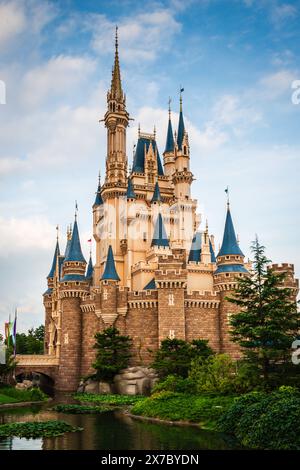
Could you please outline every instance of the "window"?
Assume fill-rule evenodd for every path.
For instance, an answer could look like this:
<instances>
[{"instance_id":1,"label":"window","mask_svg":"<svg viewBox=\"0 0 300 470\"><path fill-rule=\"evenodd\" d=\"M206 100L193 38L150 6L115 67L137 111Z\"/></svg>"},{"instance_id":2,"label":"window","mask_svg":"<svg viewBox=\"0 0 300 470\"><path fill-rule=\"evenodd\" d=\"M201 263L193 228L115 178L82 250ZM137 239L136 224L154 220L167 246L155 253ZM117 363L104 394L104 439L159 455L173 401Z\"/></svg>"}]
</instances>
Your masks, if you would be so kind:
<instances>
[{"instance_id":1,"label":"window","mask_svg":"<svg viewBox=\"0 0 300 470\"><path fill-rule=\"evenodd\" d=\"M168 305L170 306L174 306L174 296L171 292L169 295L169 300Z\"/></svg>"},{"instance_id":2,"label":"window","mask_svg":"<svg viewBox=\"0 0 300 470\"><path fill-rule=\"evenodd\" d=\"M169 339L174 339L175 337L175 331L173 330L169 330Z\"/></svg>"},{"instance_id":3,"label":"window","mask_svg":"<svg viewBox=\"0 0 300 470\"><path fill-rule=\"evenodd\" d=\"M108 299L108 293L106 289L104 289L103 294L103 299L106 300Z\"/></svg>"},{"instance_id":4,"label":"window","mask_svg":"<svg viewBox=\"0 0 300 470\"><path fill-rule=\"evenodd\" d=\"M69 344L69 337L67 332L65 335L64 333L64 344Z\"/></svg>"},{"instance_id":5,"label":"window","mask_svg":"<svg viewBox=\"0 0 300 470\"><path fill-rule=\"evenodd\" d=\"M147 240L147 232L143 232L143 241L146 242Z\"/></svg>"}]
</instances>

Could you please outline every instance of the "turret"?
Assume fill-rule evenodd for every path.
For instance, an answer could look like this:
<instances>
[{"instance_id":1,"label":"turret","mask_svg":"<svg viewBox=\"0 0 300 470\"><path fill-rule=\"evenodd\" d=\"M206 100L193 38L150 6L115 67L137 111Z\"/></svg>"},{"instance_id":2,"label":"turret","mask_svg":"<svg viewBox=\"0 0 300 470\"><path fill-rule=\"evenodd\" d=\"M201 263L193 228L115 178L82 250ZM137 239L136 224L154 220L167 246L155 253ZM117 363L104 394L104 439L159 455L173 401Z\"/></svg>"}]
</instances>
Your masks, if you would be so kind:
<instances>
[{"instance_id":1,"label":"turret","mask_svg":"<svg viewBox=\"0 0 300 470\"><path fill-rule=\"evenodd\" d=\"M239 307L227 301L227 297L230 297L237 284L237 278L250 275L244 265L244 255L238 244L231 215L230 207L228 201L227 206L227 211L223 239L220 251L217 256L217 268L214 274L214 282L215 290L220 291L219 326L220 324L220 352L229 352L232 356L237 358L240 354L238 346L231 341L230 330L230 317L239 311Z\"/></svg>"},{"instance_id":2,"label":"turret","mask_svg":"<svg viewBox=\"0 0 300 470\"><path fill-rule=\"evenodd\" d=\"M165 149L163 154L164 162L164 168L166 176L170 176L171 177L175 171L175 146L172 125L171 118L170 99L169 101L169 114L168 125L166 141Z\"/></svg>"},{"instance_id":3,"label":"turret","mask_svg":"<svg viewBox=\"0 0 300 470\"><path fill-rule=\"evenodd\" d=\"M109 245L104 272L103 273L100 284L101 286L101 316L104 322L108 325L112 325L117 317L117 285L120 280L119 276L116 269L112 247L113 246Z\"/></svg>"}]
</instances>

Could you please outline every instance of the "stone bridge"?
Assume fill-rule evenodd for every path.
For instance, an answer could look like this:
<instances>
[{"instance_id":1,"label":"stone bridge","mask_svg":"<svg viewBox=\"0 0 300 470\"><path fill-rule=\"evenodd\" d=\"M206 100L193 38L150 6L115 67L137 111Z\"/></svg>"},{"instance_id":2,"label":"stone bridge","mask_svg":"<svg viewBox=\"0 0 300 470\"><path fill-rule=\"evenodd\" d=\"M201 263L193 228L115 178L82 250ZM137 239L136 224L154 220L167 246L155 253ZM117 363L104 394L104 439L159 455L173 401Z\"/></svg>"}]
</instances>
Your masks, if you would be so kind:
<instances>
[{"instance_id":1,"label":"stone bridge","mask_svg":"<svg viewBox=\"0 0 300 470\"><path fill-rule=\"evenodd\" d=\"M48 355L17 355L16 358L17 363L15 373L16 377L21 374L37 373L45 375L51 379L55 382L56 375L58 370L59 361L57 357Z\"/></svg>"}]
</instances>

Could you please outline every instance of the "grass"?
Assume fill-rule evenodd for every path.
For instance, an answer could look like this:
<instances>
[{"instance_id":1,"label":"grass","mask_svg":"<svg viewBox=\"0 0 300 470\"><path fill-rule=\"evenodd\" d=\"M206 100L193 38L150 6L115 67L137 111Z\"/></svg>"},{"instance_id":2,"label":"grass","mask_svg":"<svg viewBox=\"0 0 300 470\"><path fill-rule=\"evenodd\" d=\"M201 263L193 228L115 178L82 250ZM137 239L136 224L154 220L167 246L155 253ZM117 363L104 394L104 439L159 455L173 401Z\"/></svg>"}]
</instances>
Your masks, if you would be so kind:
<instances>
[{"instance_id":1,"label":"grass","mask_svg":"<svg viewBox=\"0 0 300 470\"><path fill-rule=\"evenodd\" d=\"M93 394L81 393L77 393L72 396L76 399L81 402L85 402L101 404L116 405L122 406L123 405L133 405L138 402L144 399L144 397L140 396L123 395L107 394Z\"/></svg>"},{"instance_id":2,"label":"grass","mask_svg":"<svg viewBox=\"0 0 300 470\"><path fill-rule=\"evenodd\" d=\"M0 404L4 404L24 402L45 401L49 398L41 390L37 388L33 388L29 390L19 390L13 387L8 386L4 386L0 388Z\"/></svg>"},{"instance_id":3,"label":"grass","mask_svg":"<svg viewBox=\"0 0 300 470\"><path fill-rule=\"evenodd\" d=\"M71 432L82 431L84 428L75 427L63 421L51 420L53 421L37 422L22 422L0 425L0 438L14 436L28 438L51 437L56 437L61 435L67 432Z\"/></svg>"},{"instance_id":4,"label":"grass","mask_svg":"<svg viewBox=\"0 0 300 470\"><path fill-rule=\"evenodd\" d=\"M52 410L59 412L71 414L99 414L110 411L117 408L107 405L95 406L87 405L65 404L59 404L52 408Z\"/></svg>"},{"instance_id":5,"label":"grass","mask_svg":"<svg viewBox=\"0 0 300 470\"><path fill-rule=\"evenodd\" d=\"M182 421L200 424L202 428L213 430L216 429L216 425L221 416L229 409L234 400L233 396L208 396L191 395L165 391L153 394L150 398L145 398L136 403L131 410L133 414L173 421Z\"/></svg>"}]
</instances>

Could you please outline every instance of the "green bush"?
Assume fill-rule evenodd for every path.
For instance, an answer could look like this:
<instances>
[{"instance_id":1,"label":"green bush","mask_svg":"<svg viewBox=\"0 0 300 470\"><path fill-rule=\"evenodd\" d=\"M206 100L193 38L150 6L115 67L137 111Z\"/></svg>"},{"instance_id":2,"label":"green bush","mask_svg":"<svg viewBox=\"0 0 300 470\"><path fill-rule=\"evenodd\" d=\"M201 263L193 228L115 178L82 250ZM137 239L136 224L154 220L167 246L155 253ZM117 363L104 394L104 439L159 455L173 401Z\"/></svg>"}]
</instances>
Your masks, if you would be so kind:
<instances>
[{"instance_id":1,"label":"green bush","mask_svg":"<svg viewBox=\"0 0 300 470\"><path fill-rule=\"evenodd\" d=\"M196 389L198 393L216 393L229 394L235 392L235 382L236 364L230 356L226 354L217 354L219 355L212 356L203 361L198 359L192 361L189 377L191 381L195 383Z\"/></svg>"},{"instance_id":2,"label":"green bush","mask_svg":"<svg viewBox=\"0 0 300 470\"><path fill-rule=\"evenodd\" d=\"M195 383L189 378L183 378L179 376L173 375L168 375L165 379L160 381L154 386L152 390L152 394L157 392L164 391L169 391L181 393L192 394L196 393L195 387Z\"/></svg>"},{"instance_id":3,"label":"green bush","mask_svg":"<svg viewBox=\"0 0 300 470\"><path fill-rule=\"evenodd\" d=\"M60 404L53 407L52 410L59 412L70 414L100 414L106 412L111 411L116 408L114 408L108 405L94 406L87 405L65 404Z\"/></svg>"},{"instance_id":4,"label":"green bush","mask_svg":"<svg viewBox=\"0 0 300 470\"><path fill-rule=\"evenodd\" d=\"M46 394L45 394L38 388L33 388L25 390L20 390L13 387L3 387L0 389L2 395L13 398L18 402L37 401L44 401L48 398Z\"/></svg>"},{"instance_id":5,"label":"green bush","mask_svg":"<svg viewBox=\"0 0 300 470\"><path fill-rule=\"evenodd\" d=\"M235 435L244 446L259 449L295 449L300 450L300 394L298 390L292 387L287 387L283 386L278 390L271 393L255 392L245 395L237 399L222 417L218 420L218 427L221 431Z\"/></svg>"},{"instance_id":6,"label":"green bush","mask_svg":"<svg viewBox=\"0 0 300 470\"><path fill-rule=\"evenodd\" d=\"M213 428L215 422L233 402L233 397L217 397L190 395L168 391L162 391L154 394L150 397L143 400L135 404L131 411L133 414L159 418L174 421L187 421L201 423L203 426Z\"/></svg>"}]
</instances>

